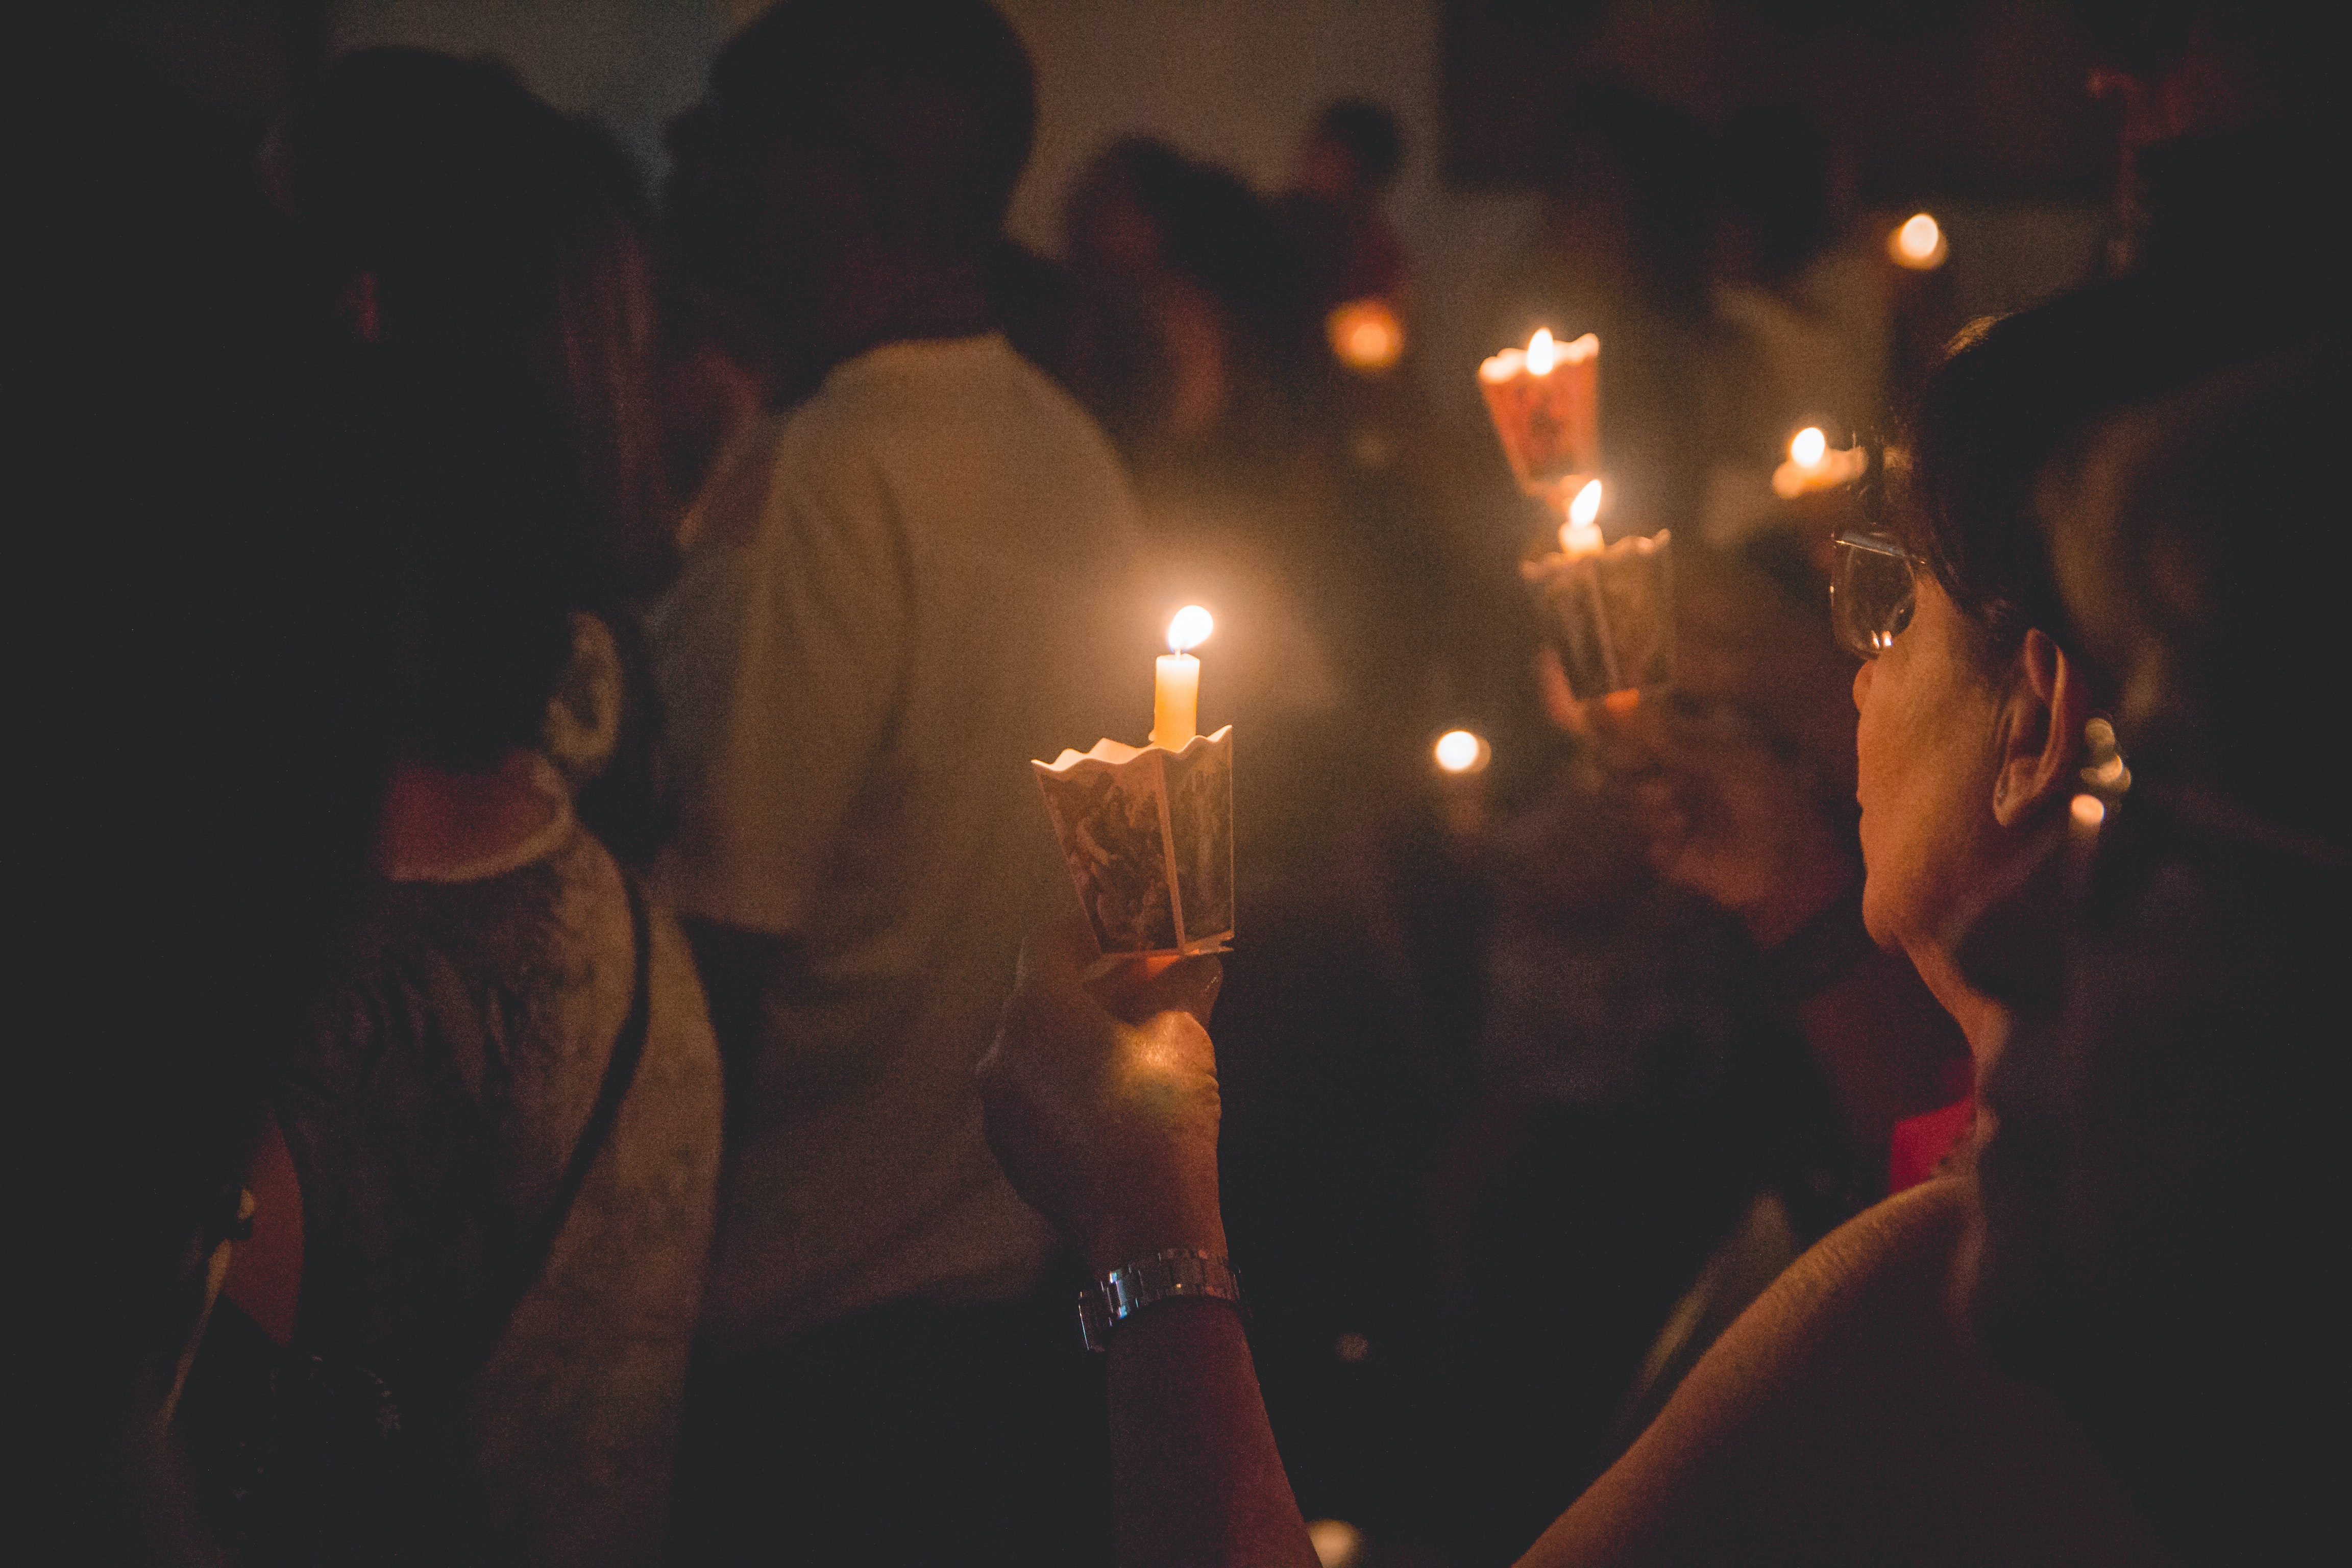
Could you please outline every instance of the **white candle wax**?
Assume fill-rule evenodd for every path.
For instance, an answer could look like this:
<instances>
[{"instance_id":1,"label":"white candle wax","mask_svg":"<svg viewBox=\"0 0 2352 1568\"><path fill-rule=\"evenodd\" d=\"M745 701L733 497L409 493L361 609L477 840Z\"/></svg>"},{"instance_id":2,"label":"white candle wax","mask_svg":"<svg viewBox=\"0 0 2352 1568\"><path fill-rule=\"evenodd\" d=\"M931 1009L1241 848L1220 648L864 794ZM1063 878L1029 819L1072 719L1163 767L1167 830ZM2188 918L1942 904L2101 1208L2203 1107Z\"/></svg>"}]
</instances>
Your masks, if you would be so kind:
<instances>
[{"instance_id":1,"label":"white candle wax","mask_svg":"<svg viewBox=\"0 0 2352 1568\"><path fill-rule=\"evenodd\" d=\"M1191 654L1179 652L1160 656L1156 661L1154 723L1150 737L1151 743L1171 751L1180 750L1197 735L1200 660Z\"/></svg>"}]
</instances>

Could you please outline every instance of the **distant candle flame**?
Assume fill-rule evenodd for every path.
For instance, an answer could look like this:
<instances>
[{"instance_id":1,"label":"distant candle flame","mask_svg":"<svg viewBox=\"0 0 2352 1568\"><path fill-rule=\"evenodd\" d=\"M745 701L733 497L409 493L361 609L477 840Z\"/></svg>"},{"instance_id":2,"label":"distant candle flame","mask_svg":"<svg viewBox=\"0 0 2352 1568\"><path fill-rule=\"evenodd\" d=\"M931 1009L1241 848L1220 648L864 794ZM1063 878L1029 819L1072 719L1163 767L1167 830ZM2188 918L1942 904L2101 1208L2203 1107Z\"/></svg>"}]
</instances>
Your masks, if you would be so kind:
<instances>
[{"instance_id":1,"label":"distant candle flame","mask_svg":"<svg viewBox=\"0 0 2352 1568\"><path fill-rule=\"evenodd\" d=\"M1396 365L1403 351L1402 327L1392 309L1382 300L1368 299L1347 302L1333 310L1327 321L1327 333L1335 356L1349 369L1365 373L1384 371Z\"/></svg>"},{"instance_id":2,"label":"distant candle flame","mask_svg":"<svg viewBox=\"0 0 2352 1568\"><path fill-rule=\"evenodd\" d=\"M1559 363L1581 363L1596 356L1601 346L1597 335L1590 332L1564 343L1553 339L1548 329L1538 329L1526 350L1515 346L1504 349L1482 362L1479 372L1481 380L1498 384L1522 374L1546 375Z\"/></svg>"},{"instance_id":3,"label":"distant candle flame","mask_svg":"<svg viewBox=\"0 0 2352 1568\"><path fill-rule=\"evenodd\" d=\"M2072 799L2070 809L2073 821L2085 830L2098 828L2104 821L2107 809L2104 802L2090 794L2079 794Z\"/></svg>"},{"instance_id":4,"label":"distant candle flame","mask_svg":"<svg viewBox=\"0 0 2352 1568\"><path fill-rule=\"evenodd\" d=\"M1478 772L1486 765L1491 754L1487 743L1478 735L1465 730L1454 730L1438 738L1433 749L1436 763L1444 772L1455 774Z\"/></svg>"},{"instance_id":5,"label":"distant candle flame","mask_svg":"<svg viewBox=\"0 0 2352 1568\"><path fill-rule=\"evenodd\" d=\"M1798 431L1790 440L1789 450L1790 459L1803 468L1816 468L1823 461L1827 449L1826 437L1821 427L1808 426Z\"/></svg>"},{"instance_id":6,"label":"distant candle flame","mask_svg":"<svg viewBox=\"0 0 2352 1568\"><path fill-rule=\"evenodd\" d=\"M1891 236L1889 248L1891 256L1900 265L1915 269L1931 269L1940 265L1948 252L1946 239L1937 222L1931 215L1922 211L1904 222Z\"/></svg>"},{"instance_id":7,"label":"distant candle flame","mask_svg":"<svg viewBox=\"0 0 2352 1568\"><path fill-rule=\"evenodd\" d=\"M1214 624L1211 613L1200 605L1187 605L1179 610L1170 623L1167 637L1169 646L1173 653L1184 653L1204 642L1213 632Z\"/></svg>"}]
</instances>

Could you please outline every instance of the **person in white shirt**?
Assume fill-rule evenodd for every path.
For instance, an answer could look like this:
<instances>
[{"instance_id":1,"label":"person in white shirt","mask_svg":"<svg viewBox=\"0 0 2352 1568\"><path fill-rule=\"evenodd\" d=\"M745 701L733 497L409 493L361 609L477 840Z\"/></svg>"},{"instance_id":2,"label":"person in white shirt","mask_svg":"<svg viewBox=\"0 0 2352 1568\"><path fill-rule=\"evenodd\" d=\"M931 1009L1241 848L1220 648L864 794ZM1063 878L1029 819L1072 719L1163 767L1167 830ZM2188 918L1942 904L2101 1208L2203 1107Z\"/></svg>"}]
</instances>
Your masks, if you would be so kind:
<instances>
[{"instance_id":1,"label":"person in white shirt","mask_svg":"<svg viewBox=\"0 0 2352 1568\"><path fill-rule=\"evenodd\" d=\"M806 395L747 430L716 469L687 525L683 572L652 621L682 818L657 881L689 923L729 1065L729 1148L680 1484L680 1539L688 1557L824 1549L827 1560L1044 1560L1002 1502L1024 1468L1067 1479L1084 1467L1037 1457L1061 1418L1045 1392L1077 1374L1061 1342L1065 1300L1033 1313L1051 1233L1004 1182L982 1138L972 1068L991 1039L1024 929L1066 891L1027 761L1144 728L1155 608L1127 589L1138 534L1126 479L1102 433L1064 392L992 330L980 271L1027 151L1032 99L1020 42L985 3L794 3L754 21L723 52L680 147L696 154L675 185L696 263L755 353L774 396ZM1039 1506L1074 1529L1083 1509Z\"/></svg>"}]
</instances>

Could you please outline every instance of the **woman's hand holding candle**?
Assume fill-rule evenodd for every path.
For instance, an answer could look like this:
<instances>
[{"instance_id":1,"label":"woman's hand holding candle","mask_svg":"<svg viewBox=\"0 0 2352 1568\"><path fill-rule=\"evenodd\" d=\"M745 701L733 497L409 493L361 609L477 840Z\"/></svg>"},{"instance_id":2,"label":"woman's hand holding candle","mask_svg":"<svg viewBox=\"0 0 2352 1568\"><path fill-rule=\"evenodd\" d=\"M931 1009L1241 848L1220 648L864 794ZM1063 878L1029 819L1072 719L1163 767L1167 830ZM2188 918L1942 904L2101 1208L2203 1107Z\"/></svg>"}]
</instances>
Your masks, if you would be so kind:
<instances>
[{"instance_id":1,"label":"woman's hand holding candle","mask_svg":"<svg viewBox=\"0 0 2352 1568\"><path fill-rule=\"evenodd\" d=\"M1087 1252L1094 1268L1104 1270L1169 1247L1226 1252L1218 1199L1216 1145L1221 1110L1213 1048L1204 1026L1223 975L1214 957L1189 957L1150 973L1131 963L1089 984L1084 975L1096 958L1095 941L1083 922L1073 918L1035 933L1025 946L995 1042L978 1068L988 1139L1014 1190Z\"/></svg>"}]
</instances>

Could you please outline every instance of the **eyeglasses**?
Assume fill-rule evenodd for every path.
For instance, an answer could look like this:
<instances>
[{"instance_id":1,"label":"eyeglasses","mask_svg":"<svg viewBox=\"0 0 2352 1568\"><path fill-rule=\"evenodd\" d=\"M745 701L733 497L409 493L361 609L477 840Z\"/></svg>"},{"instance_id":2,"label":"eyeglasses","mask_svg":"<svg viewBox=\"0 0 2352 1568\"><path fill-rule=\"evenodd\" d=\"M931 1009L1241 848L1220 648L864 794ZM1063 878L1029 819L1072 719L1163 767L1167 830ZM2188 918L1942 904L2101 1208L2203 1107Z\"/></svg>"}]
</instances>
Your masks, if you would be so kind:
<instances>
[{"instance_id":1,"label":"eyeglasses","mask_svg":"<svg viewBox=\"0 0 2352 1568\"><path fill-rule=\"evenodd\" d=\"M1889 534L1855 530L1838 535L1832 577L1832 625L1840 645L1865 660L1876 658L1910 623L1916 605L1915 569L1924 563Z\"/></svg>"}]
</instances>

